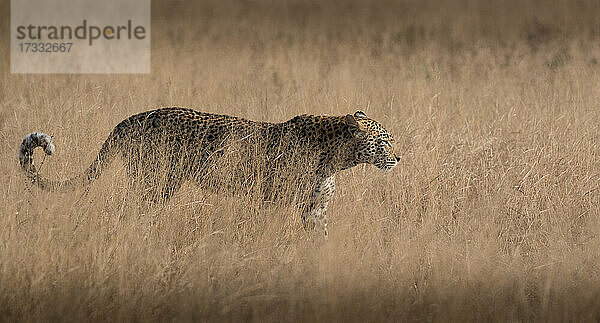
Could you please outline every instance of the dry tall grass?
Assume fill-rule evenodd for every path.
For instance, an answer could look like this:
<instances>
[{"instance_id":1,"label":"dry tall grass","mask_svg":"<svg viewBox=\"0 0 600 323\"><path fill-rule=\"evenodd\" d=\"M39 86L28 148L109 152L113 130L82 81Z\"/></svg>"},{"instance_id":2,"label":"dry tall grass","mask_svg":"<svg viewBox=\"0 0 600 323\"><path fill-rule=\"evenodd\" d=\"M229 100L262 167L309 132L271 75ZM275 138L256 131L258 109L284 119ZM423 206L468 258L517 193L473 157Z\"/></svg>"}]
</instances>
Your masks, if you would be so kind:
<instances>
[{"instance_id":1,"label":"dry tall grass","mask_svg":"<svg viewBox=\"0 0 600 323\"><path fill-rule=\"evenodd\" d=\"M296 320L307 321L348 320L598 320L600 316L600 65L600 4L596 1L439 1L365 2L287 2L153 3L152 75L9 75L6 36L0 42L0 146L0 320L16 320ZM345 114L359 108L388 127L397 138L404 159L392 173L385 174L369 166L355 168L338 175L338 191L329 207L330 237L326 243L304 232L296 209L284 205L264 206L252 198L219 196L188 184L167 204L144 212L135 201L119 161L87 190L57 194L42 192L29 186L18 168L16 149L25 134L37 130L54 135L58 153L44 161L41 172L52 179L64 179L85 169L114 125L131 114L162 105L187 105L199 110L237 115L257 120L282 121L302 113ZM2 35L7 35L7 19L1 19ZM3 18L8 16L8 3L1 3Z\"/></svg>"}]
</instances>

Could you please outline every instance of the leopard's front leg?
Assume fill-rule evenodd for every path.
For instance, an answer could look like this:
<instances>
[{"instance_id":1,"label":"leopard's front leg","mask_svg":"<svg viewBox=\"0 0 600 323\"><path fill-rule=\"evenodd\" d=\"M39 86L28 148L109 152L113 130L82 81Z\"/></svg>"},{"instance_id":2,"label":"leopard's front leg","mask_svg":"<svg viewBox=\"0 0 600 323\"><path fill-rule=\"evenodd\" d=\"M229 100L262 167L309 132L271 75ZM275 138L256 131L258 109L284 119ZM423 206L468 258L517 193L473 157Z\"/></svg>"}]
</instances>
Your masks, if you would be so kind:
<instances>
[{"instance_id":1,"label":"leopard's front leg","mask_svg":"<svg viewBox=\"0 0 600 323\"><path fill-rule=\"evenodd\" d=\"M326 237L328 235L326 210L329 202L335 193L335 176L332 175L317 182L314 189L311 194L309 202L307 207L302 214L302 218L305 229L308 230L315 229L323 231Z\"/></svg>"}]
</instances>

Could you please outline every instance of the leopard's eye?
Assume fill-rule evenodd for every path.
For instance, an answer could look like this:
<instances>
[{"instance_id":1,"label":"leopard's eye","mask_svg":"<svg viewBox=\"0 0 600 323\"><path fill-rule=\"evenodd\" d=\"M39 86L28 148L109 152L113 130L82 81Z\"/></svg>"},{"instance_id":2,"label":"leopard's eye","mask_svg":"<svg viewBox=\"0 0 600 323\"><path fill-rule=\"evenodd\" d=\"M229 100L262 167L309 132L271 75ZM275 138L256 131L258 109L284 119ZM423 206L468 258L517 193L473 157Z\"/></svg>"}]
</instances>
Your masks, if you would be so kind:
<instances>
[{"instance_id":1,"label":"leopard's eye","mask_svg":"<svg viewBox=\"0 0 600 323\"><path fill-rule=\"evenodd\" d=\"M391 147L391 145L390 141L381 139L378 139L377 142L378 144L388 146L386 147Z\"/></svg>"}]
</instances>

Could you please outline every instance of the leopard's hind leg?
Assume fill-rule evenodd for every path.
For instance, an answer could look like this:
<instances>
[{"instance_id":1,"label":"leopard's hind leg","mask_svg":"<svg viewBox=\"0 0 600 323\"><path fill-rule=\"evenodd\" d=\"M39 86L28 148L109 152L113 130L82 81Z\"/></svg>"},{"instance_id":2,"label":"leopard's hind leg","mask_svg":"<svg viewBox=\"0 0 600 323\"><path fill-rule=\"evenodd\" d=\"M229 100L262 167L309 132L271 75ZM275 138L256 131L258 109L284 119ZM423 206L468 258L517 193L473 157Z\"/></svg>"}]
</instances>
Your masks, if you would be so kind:
<instances>
[{"instance_id":1,"label":"leopard's hind leg","mask_svg":"<svg viewBox=\"0 0 600 323\"><path fill-rule=\"evenodd\" d=\"M132 187L139 192L142 202L149 206L167 202L181 187L185 180L185 173L181 168L181 164L175 161L167 162L159 162L153 158L139 159L133 159L129 158L125 164L126 171L130 180Z\"/></svg>"}]
</instances>

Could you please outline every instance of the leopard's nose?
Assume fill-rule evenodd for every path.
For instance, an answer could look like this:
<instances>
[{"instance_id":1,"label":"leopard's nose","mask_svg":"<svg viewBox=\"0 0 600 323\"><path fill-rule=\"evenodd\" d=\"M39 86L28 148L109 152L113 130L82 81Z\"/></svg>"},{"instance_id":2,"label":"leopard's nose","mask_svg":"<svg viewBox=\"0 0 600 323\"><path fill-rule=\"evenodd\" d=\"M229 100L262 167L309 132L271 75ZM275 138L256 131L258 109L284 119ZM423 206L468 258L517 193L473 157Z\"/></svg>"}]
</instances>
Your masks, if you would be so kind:
<instances>
[{"instance_id":1,"label":"leopard's nose","mask_svg":"<svg viewBox=\"0 0 600 323\"><path fill-rule=\"evenodd\" d=\"M399 162L401 157L397 155L394 156L396 160L396 162Z\"/></svg>"}]
</instances>

